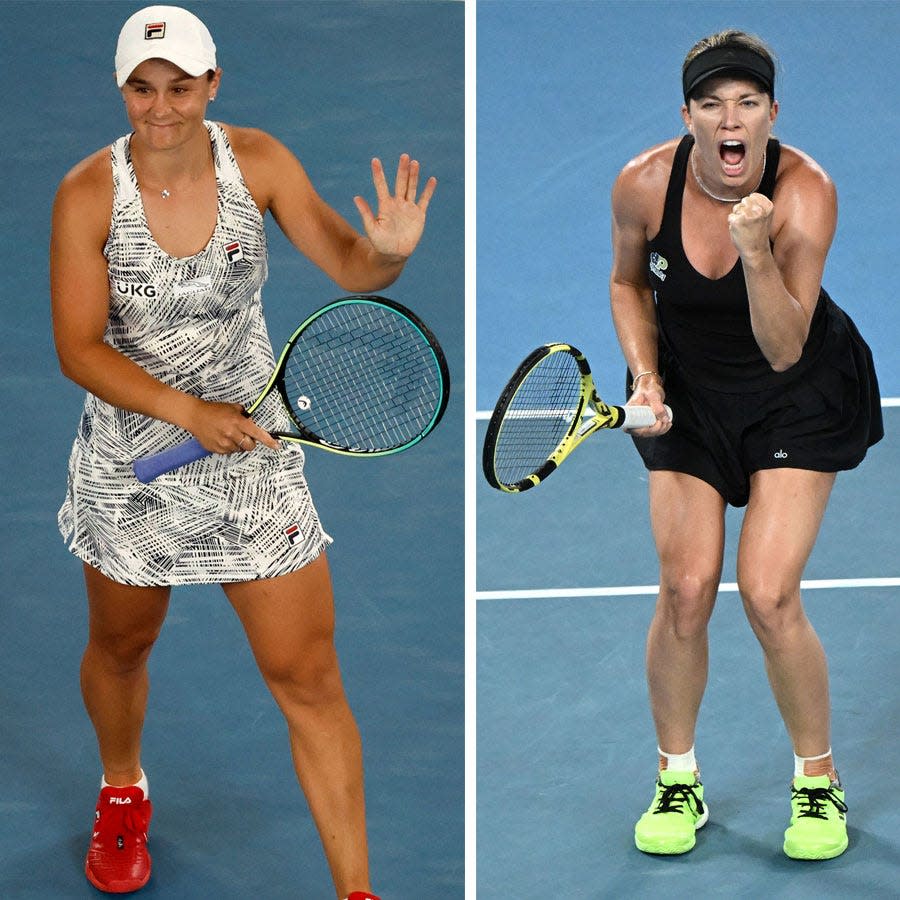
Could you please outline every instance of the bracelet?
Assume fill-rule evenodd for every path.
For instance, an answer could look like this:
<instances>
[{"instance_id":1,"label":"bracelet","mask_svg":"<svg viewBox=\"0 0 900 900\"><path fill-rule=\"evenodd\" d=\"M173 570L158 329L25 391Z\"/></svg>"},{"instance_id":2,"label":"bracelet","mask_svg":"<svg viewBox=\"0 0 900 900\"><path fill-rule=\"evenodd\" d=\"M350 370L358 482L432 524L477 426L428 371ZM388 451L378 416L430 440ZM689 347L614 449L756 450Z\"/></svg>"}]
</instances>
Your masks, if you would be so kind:
<instances>
[{"instance_id":1,"label":"bracelet","mask_svg":"<svg viewBox=\"0 0 900 900\"><path fill-rule=\"evenodd\" d=\"M634 377L632 382L630 388L633 392L636 388L637 382L643 377L649 375L653 375L661 379L662 377L659 373L653 370L649 370L641 372Z\"/></svg>"}]
</instances>

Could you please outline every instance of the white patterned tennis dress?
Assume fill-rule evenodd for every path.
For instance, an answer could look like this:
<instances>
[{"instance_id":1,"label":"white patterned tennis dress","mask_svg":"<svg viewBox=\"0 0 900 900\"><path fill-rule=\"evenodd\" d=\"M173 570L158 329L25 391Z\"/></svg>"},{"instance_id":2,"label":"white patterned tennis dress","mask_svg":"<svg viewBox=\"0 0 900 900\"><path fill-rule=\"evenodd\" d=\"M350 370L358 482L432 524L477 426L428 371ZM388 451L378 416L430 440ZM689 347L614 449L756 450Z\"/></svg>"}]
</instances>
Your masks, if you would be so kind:
<instances>
[{"instance_id":1,"label":"white patterned tennis dress","mask_svg":"<svg viewBox=\"0 0 900 900\"><path fill-rule=\"evenodd\" d=\"M322 529L303 474L304 454L298 445L284 445L279 453L259 445L253 452L210 456L143 485L133 476L131 465L134 458L157 452L191 437L187 432L165 422L117 408L88 393L69 461L67 495L58 515L60 531L74 554L115 581L133 586L236 582L276 576L298 569L313 560L331 540ZM175 258L162 251L150 234L130 156L130 135L111 145L114 203L109 237L104 249L109 271L109 319L104 340L164 383L203 399L249 404L264 388L274 364L261 303L261 290L267 276L267 247L262 217L244 182L222 126L208 122L218 187L217 225L207 246L193 257ZM254 413L254 420L269 430L286 430L288 425L278 398L272 396Z\"/></svg>"}]
</instances>

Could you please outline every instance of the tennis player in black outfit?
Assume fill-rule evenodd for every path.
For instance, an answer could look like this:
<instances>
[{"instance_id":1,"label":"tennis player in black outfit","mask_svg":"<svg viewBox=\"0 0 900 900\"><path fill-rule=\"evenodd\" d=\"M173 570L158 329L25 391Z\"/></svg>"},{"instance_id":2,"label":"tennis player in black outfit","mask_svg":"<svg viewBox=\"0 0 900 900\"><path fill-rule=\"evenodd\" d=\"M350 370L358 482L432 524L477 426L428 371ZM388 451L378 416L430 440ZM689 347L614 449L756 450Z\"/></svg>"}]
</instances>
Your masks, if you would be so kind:
<instances>
[{"instance_id":1,"label":"tennis player in black outfit","mask_svg":"<svg viewBox=\"0 0 900 900\"><path fill-rule=\"evenodd\" d=\"M802 607L800 584L837 472L855 467L883 434L878 386L870 352L851 320L821 288L823 270L836 225L836 193L827 173L806 154L771 137L778 112L773 56L761 41L739 31L726 31L699 41L683 64L683 118L688 135L651 148L627 164L615 183L612 200L614 263L610 286L613 317L629 370L630 403L652 406L658 417L654 426L635 432L635 443L649 472L651 522L660 564L660 592L647 643L647 676L658 742L660 770L653 802L634 830L636 845L645 852L671 854L689 851L708 814L694 748L695 727L709 669L707 629L723 568L725 506L746 506L738 551L737 579L746 614L762 648L770 683L795 751L791 822L785 834L784 851L793 858L816 859L837 856L847 847L846 804L831 752L827 663L822 646ZM673 408L674 428L662 405Z\"/></svg>"}]
</instances>

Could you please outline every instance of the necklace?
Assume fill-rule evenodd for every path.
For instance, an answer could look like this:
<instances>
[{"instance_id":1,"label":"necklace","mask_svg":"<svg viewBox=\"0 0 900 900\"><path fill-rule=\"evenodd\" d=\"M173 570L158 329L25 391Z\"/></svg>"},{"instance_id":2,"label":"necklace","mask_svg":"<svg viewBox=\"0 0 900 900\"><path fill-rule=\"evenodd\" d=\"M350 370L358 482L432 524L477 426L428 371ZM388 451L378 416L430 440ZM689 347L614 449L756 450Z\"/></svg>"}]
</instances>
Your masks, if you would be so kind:
<instances>
[{"instance_id":1,"label":"necklace","mask_svg":"<svg viewBox=\"0 0 900 900\"><path fill-rule=\"evenodd\" d=\"M744 199L744 197L726 198L718 196L708 189L698 174L696 166L696 157L692 148L691 155L691 166L693 175L698 185L705 194L714 200L725 203L737 203ZM765 172L766 164L766 154L764 153L762 169L759 181L754 189L748 193L755 193L759 188L762 182Z\"/></svg>"}]
</instances>

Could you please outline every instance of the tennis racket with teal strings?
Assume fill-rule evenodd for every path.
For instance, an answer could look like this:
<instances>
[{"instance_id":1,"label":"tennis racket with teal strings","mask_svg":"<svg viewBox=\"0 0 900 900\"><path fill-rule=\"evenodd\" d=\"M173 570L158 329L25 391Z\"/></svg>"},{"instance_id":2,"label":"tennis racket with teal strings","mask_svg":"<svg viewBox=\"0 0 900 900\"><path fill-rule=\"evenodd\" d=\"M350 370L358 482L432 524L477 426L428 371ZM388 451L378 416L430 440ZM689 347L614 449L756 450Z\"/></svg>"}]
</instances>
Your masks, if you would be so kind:
<instances>
[{"instance_id":1,"label":"tennis racket with teal strings","mask_svg":"<svg viewBox=\"0 0 900 900\"><path fill-rule=\"evenodd\" d=\"M358 457L374 457L401 452L416 445L438 425L448 402L450 383L446 358L436 338L418 316L397 302L373 294L341 298L322 307L301 323L287 342L266 387L246 411L250 417L270 393L277 391L296 431L272 433L276 439L299 442L340 454ZM134 460L133 467L137 479L144 483L211 454L194 438L156 454Z\"/></svg>"}]
</instances>

